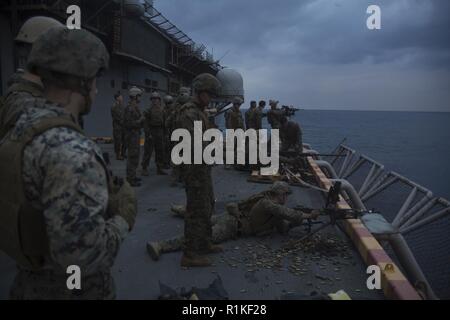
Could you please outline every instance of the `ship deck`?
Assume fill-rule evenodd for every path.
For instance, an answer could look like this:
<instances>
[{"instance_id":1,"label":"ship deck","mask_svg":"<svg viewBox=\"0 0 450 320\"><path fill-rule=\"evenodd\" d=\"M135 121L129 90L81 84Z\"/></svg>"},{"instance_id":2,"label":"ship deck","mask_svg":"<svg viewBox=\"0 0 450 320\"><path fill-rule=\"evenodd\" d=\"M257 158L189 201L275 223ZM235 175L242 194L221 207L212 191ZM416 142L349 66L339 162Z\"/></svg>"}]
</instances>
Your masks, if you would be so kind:
<instances>
[{"instance_id":1,"label":"ship deck","mask_svg":"<svg viewBox=\"0 0 450 320\"><path fill-rule=\"evenodd\" d=\"M219 276L230 299L279 299L284 295L293 293L306 296L317 294L326 294L345 289L352 299L384 299L382 290L368 290L366 286L366 266L349 238L338 227L328 227L304 248L293 253L288 250L281 250L287 243L306 233L302 227L291 230L288 235L274 235L262 238L246 238L230 241L223 244L224 252L212 256L214 262L213 266L205 268L180 268L181 252L165 254L155 263L146 252L146 242L169 238L183 233L183 220L173 216L170 211L171 204L185 204L185 190L180 187L171 187L168 176L157 176L155 167L152 162L149 177L142 177L144 183L137 190L139 211L134 229L124 242L122 246L113 269L118 299L157 299L160 293L159 282L179 291L183 287L189 290L193 287L206 288ZM232 170L227 170L222 166L217 166L212 169L216 200L216 213L223 214L226 202L239 200L268 188L267 184L247 182L248 173ZM325 202L319 191L294 186L288 201L289 206L301 205L314 208L321 208ZM14 263L0 252L0 299L7 299L10 284L15 272ZM116 161L113 156L113 145L103 143L102 150L111 154L111 164L114 174L124 177L126 161Z\"/></svg>"}]
</instances>

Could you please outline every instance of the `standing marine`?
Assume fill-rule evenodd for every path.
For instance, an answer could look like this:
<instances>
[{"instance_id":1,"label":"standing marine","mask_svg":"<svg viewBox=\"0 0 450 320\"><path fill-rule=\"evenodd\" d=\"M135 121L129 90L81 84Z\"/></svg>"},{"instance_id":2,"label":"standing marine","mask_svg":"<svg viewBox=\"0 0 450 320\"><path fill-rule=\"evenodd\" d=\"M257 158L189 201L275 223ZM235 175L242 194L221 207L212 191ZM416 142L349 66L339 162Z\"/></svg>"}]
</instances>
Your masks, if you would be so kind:
<instances>
[{"instance_id":1,"label":"standing marine","mask_svg":"<svg viewBox=\"0 0 450 320\"><path fill-rule=\"evenodd\" d=\"M227 212L221 215L214 216L212 220L212 241L216 244L241 237L264 236L276 231L283 234L287 233L292 228L302 225L304 219L314 219L318 217L319 213L315 211L308 213L289 208L285 206L288 195L291 191L289 185L284 182L275 182L269 190L261 192L237 203L229 203L226 207ZM161 254L181 250L183 242L183 237L179 236L172 239L155 242L149 242L147 245L147 251L153 260L158 260Z\"/></svg>"},{"instance_id":2,"label":"standing marine","mask_svg":"<svg viewBox=\"0 0 450 320\"><path fill-rule=\"evenodd\" d=\"M244 124L244 122L240 108L243 102L243 100L239 97L235 97L232 102L233 104L232 108L225 113L226 124L226 128L229 129L245 129Z\"/></svg>"},{"instance_id":3,"label":"standing marine","mask_svg":"<svg viewBox=\"0 0 450 320\"><path fill-rule=\"evenodd\" d=\"M161 95L157 92L153 92L151 95L151 105L148 109L144 111L145 122L145 126L151 136L152 148L155 153L155 160L157 172L158 175L166 175L166 173L163 169L165 165L164 151L165 134L164 130L165 122L165 112L163 107L161 103ZM148 176L148 167L151 159L146 157L142 163L142 175Z\"/></svg>"},{"instance_id":4,"label":"standing marine","mask_svg":"<svg viewBox=\"0 0 450 320\"><path fill-rule=\"evenodd\" d=\"M24 105L21 101L34 97L43 97L43 85L40 77L26 68L25 70L19 69L11 78L0 109L0 139L14 126ZM27 20L23 25L19 31L15 41L19 50L27 53L23 56L28 56L32 45L40 35L45 33L52 28L62 28L65 26L53 18L42 16L36 16Z\"/></svg>"},{"instance_id":5,"label":"standing marine","mask_svg":"<svg viewBox=\"0 0 450 320\"><path fill-rule=\"evenodd\" d=\"M182 164L181 167L183 180L185 184L186 198L186 212L184 228L184 244L183 255L181 261L181 266L188 267L194 267L207 266L211 265L211 260L205 255L222 251L222 248L214 245L212 241L212 234L211 217L214 210L215 201L211 173L211 167L202 161L202 164ZM182 106L178 114L175 127L185 129L190 133L192 141L190 145L194 145L194 122L200 122L202 126L202 130L207 130L210 125L205 110L213 98L219 95L221 85L218 79L212 75L207 73L198 75L193 81L194 95L191 100ZM207 147L204 143L203 147Z\"/></svg>"},{"instance_id":6,"label":"standing marine","mask_svg":"<svg viewBox=\"0 0 450 320\"><path fill-rule=\"evenodd\" d=\"M245 125L247 130L250 129L256 129L256 119L257 105L256 101L251 101L250 106L250 107L245 113Z\"/></svg>"},{"instance_id":7,"label":"standing marine","mask_svg":"<svg viewBox=\"0 0 450 320\"><path fill-rule=\"evenodd\" d=\"M29 97L22 100L21 110L16 122L9 132L0 142L0 187L2 209L0 213L0 248L17 261L18 271L11 288L11 299L110 299L116 297L111 269L123 240L134 224L137 207L137 201L133 190L126 182L121 186L113 184L100 151L96 144L84 134L77 121L80 115L88 114L96 94L96 75L108 65L109 55L101 40L86 30L71 30L64 28L53 28L37 39L28 58L27 69L41 79L45 89L43 98ZM81 288L68 289L68 266L75 266L79 270Z\"/></svg>"},{"instance_id":8,"label":"standing marine","mask_svg":"<svg viewBox=\"0 0 450 320\"><path fill-rule=\"evenodd\" d=\"M269 104L271 108L267 113L267 119L272 129L279 129L281 125L281 119L283 115L283 111L277 108L279 102L274 100L269 100Z\"/></svg>"},{"instance_id":9,"label":"standing marine","mask_svg":"<svg viewBox=\"0 0 450 320\"><path fill-rule=\"evenodd\" d=\"M127 180L131 186L138 187L141 185L140 180L136 174L139 163L140 155L140 147L141 129L144 122L144 118L139 108L139 105L143 92L139 87L131 87L129 90L129 102L124 112L124 123L123 125L126 131L126 144L128 153L127 158L126 172Z\"/></svg>"},{"instance_id":10,"label":"standing marine","mask_svg":"<svg viewBox=\"0 0 450 320\"><path fill-rule=\"evenodd\" d=\"M171 140L171 136L174 129L176 129L176 119L181 108L185 104L189 101L191 94L191 89L187 87L180 87L179 95L174 102L172 108L172 112L169 113L166 119L165 125L167 130L169 131L170 149L169 153L169 157L171 157L171 149L174 144ZM181 174L181 170L180 166L172 164L172 169L170 177L172 187L176 186L180 183L182 179Z\"/></svg>"},{"instance_id":11,"label":"standing marine","mask_svg":"<svg viewBox=\"0 0 450 320\"><path fill-rule=\"evenodd\" d=\"M262 101L259 101L257 109L255 111L255 115L254 113L255 119L255 130L258 130L263 128L262 124L262 120L266 115L264 112L264 110L266 106L266 102L264 100L260 100Z\"/></svg>"},{"instance_id":12,"label":"standing marine","mask_svg":"<svg viewBox=\"0 0 450 320\"><path fill-rule=\"evenodd\" d=\"M124 114L123 97L121 93L117 92L114 96L115 101L111 109L111 114L113 121L113 131L114 149L117 160L123 160L125 155L125 150L126 150L124 138L124 127L123 129Z\"/></svg>"}]
</instances>

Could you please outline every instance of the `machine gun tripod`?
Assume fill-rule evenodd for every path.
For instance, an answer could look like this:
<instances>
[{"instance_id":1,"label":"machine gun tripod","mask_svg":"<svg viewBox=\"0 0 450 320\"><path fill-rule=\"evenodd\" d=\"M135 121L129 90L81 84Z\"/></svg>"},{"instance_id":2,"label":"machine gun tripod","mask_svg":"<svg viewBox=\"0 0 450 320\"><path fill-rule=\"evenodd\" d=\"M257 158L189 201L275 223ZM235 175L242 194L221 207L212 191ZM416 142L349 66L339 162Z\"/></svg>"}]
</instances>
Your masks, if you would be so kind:
<instances>
[{"instance_id":1,"label":"machine gun tripod","mask_svg":"<svg viewBox=\"0 0 450 320\"><path fill-rule=\"evenodd\" d=\"M336 182L330 189L327 196L326 204L325 208L319 210L321 216L326 216L329 218L329 222L316 221L312 221L312 219L307 219L306 223L302 224L305 226L308 233L299 239L300 242L309 238L315 234L330 226L336 225L338 221L343 220L352 219L356 219L360 218L363 214L370 213L374 213L371 211L360 211L352 209L341 209L337 208L337 203L338 205L341 189L341 182ZM313 211L314 209L307 208L301 207L296 208L307 213ZM323 224L315 230L312 230L312 226L316 224Z\"/></svg>"}]
</instances>

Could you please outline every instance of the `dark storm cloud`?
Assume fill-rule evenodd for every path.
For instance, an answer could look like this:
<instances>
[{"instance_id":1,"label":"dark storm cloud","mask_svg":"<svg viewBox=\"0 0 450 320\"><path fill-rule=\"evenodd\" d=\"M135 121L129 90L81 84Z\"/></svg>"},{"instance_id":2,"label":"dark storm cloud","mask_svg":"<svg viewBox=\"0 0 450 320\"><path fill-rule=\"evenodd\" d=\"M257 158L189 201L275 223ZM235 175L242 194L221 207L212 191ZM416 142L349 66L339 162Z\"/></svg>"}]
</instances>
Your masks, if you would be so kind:
<instances>
[{"instance_id":1,"label":"dark storm cloud","mask_svg":"<svg viewBox=\"0 0 450 320\"><path fill-rule=\"evenodd\" d=\"M372 108L420 109L432 108L444 110L450 108L450 95L444 87L449 84L450 60L449 24L450 1L440 0L377 0L373 1L353 0L312 0L308 1L290 0L275 1L261 0L157 0L154 5L196 41L207 45L217 58L228 52L221 64L240 70L244 75L247 93L260 96L280 95L280 98L293 101L300 100L307 106L316 107ZM380 5L382 12L382 30L370 31L366 28L366 10L369 4ZM372 94L374 90L383 91L383 95ZM299 84L304 89L300 97L298 88ZM430 105L418 105L419 101ZM266 81L273 78L270 86Z\"/></svg>"}]
</instances>

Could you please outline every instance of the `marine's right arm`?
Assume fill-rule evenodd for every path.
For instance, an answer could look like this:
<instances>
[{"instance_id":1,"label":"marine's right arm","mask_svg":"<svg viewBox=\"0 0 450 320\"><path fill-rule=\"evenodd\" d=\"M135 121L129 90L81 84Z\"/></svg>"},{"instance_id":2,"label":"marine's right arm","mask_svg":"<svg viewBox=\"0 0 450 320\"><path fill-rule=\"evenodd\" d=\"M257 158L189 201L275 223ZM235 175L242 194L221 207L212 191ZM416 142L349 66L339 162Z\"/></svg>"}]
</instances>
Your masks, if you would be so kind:
<instances>
[{"instance_id":1,"label":"marine's right arm","mask_svg":"<svg viewBox=\"0 0 450 320\"><path fill-rule=\"evenodd\" d=\"M120 216L107 217L105 213L108 205L108 190L105 170L96 157L95 146L93 142L72 130L65 128L54 128L35 138L31 144L24 150L23 176L27 197L34 203L38 203L43 212L49 243L49 254L52 262L64 270L70 265L77 265L87 274L110 268L113 264L122 242L129 229L127 222Z\"/></svg>"}]
</instances>

